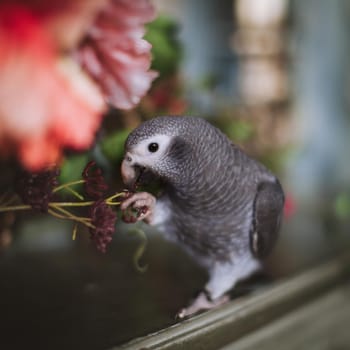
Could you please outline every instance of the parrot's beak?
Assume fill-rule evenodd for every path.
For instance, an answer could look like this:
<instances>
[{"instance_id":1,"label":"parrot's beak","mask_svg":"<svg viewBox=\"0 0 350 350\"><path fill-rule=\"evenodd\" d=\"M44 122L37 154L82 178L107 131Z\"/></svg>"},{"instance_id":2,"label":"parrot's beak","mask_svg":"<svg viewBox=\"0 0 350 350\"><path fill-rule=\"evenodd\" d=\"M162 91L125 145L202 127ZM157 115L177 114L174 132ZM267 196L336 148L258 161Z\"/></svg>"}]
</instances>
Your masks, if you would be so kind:
<instances>
[{"instance_id":1,"label":"parrot's beak","mask_svg":"<svg viewBox=\"0 0 350 350\"><path fill-rule=\"evenodd\" d=\"M135 188L138 184L145 169L144 167L136 163L134 163L132 157L129 152L127 152L123 160L121 167L121 171L122 179L127 188L132 189L130 190L135 190Z\"/></svg>"}]
</instances>

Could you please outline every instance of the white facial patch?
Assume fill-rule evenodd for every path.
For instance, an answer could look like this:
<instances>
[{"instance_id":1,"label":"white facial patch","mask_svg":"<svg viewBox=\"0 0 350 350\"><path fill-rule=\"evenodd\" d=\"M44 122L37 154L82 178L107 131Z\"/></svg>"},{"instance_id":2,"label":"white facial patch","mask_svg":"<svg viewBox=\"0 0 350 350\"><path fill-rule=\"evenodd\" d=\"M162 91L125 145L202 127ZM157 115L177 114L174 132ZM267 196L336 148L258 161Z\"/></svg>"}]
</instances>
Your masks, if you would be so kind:
<instances>
[{"instance_id":1,"label":"white facial patch","mask_svg":"<svg viewBox=\"0 0 350 350\"><path fill-rule=\"evenodd\" d=\"M143 140L132 148L132 150L130 150L130 154L134 163L137 163L143 166L150 167L154 165L163 158L166 153L171 142L172 137L167 135L156 135ZM150 144L157 144L158 148L154 153L150 149Z\"/></svg>"}]
</instances>

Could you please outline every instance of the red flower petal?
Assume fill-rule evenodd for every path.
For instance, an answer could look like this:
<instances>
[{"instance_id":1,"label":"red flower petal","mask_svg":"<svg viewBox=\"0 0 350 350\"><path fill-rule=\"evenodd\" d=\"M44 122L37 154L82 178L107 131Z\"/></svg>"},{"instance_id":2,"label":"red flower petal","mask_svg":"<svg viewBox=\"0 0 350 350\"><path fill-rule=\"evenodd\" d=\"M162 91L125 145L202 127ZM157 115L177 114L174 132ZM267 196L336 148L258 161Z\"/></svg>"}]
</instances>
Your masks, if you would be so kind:
<instances>
[{"instance_id":1,"label":"red flower petal","mask_svg":"<svg viewBox=\"0 0 350 350\"><path fill-rule=\"evenodd\" d=\"M144 23L152 19L155 11L148 0L66 0L50 2L42 0L18 0L14 3L10 1L0 3L0 156L8 156L12 152L17 152L23 164L30 170L38 170L58 160L64 147L80 149L89 147L100 124L103 112L106 106L101 90L109 101L117 107L128 109L137 104L148 89L156 73L149 71L150 61L150 45L142 39L144 32ZM85 30L89 30L78 54L80 61L98 84L92 82L71 57L71 51L83 37Z\"/></svg>"},{"instance_id":2,"label":"red flower petal","mask_svg":"<svg viewBox=\"0 0 350 350\"><path fill-rule=\"evenodd\" d=\"M59 64L58 55L50 41L39 19L27 9L23 7L2 5L0 11L0 143L5 144L4 140L18 151L21 161L29 170L37 170L58 160L62 149L67 146L81 148L89 146L93 140L95 132L101 120L101 114L105 105L99 91L77 68L71 69L74 64ZM0 154L8 153L7 147L0 149Z\"/></svg>"}]
</instances>

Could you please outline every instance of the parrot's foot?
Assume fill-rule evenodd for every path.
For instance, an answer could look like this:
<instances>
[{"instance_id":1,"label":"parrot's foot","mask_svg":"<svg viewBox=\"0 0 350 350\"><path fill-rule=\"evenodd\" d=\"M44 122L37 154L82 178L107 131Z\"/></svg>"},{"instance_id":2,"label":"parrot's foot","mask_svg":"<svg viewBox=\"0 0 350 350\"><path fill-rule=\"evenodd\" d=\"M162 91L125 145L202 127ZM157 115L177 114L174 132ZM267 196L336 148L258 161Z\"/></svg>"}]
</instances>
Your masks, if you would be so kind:
<instances>
[{"instance_id":1,"label":"parrot's foot","mask_svg":"<svg viewBox=\"0 0 350 350\"><path fill-rule=\"evenodd\" d=\"M207 292L203 291L196 298L189 306L180 310L176 315L176 319L183 319L187 317L195 314L200 311L212 309L224 304L230 300L229 296L227 295L226 294L216 299L212 300L211 299Z\"/></svg>"},{"instance_id":2,"label":"parrot's foot","mask_svg":"<svg viewBox=\"0 0 350 350\"><path fill-rule=\"evenodd\" d=\"M139 215L137 216L135 221L143 220L148 223L151 221L156 201L155 197L149 193L145 192L137 192L126 198L121 204L121 210L125 210L130 207L139 211Z\"/></svg>"}]
</instances>

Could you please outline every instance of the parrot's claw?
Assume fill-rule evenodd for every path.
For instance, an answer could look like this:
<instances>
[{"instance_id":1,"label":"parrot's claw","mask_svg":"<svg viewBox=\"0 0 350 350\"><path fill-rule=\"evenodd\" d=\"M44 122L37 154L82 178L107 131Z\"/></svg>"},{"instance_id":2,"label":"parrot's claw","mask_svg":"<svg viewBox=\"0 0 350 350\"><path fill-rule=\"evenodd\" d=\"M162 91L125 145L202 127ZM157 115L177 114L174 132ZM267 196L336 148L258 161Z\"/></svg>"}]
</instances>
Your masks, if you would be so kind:
<instances>
[{"instance_id":1,"label":"parrot's claw","mask_svg":"<svg viewBox=\"0 0 350 350\"><path fill-rule=\"evenodd\" d=\"M125 210L131 207L135 209L138 209L140 213L136 220L137 221L143 220L148 223L151 221L156 201L155 197L149 193L145 192L137 192L126 198L121 204L121 210Z\"/></svg>"},{"instance_id":2,"label":"parrot's claw","mask_svg":"<svg viewBox=\"0 0 350 350\"><path fill-rule=\"evenodd\" d=\"M204 292L201 292L193 302L187 307L182 309L177 313L175 318L178 320L181 320L188 317L193 315L199 312L199 311L208 310L212 309L224 304L230 300L229 296L228 295L224 295L214 300L212 300L208 297L208 293Z\"/></svg>"}]
</instances>

